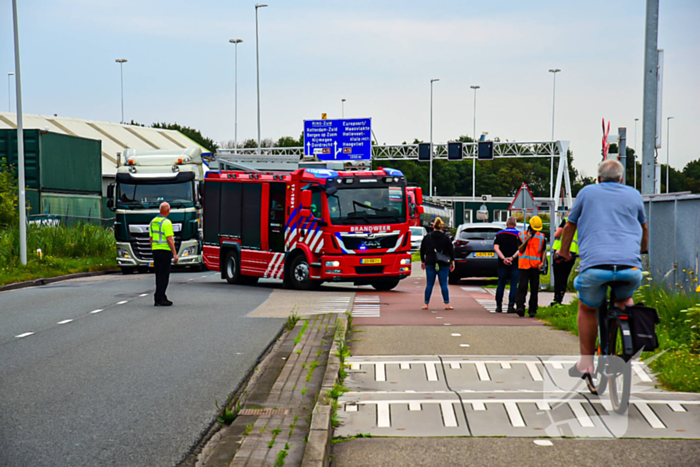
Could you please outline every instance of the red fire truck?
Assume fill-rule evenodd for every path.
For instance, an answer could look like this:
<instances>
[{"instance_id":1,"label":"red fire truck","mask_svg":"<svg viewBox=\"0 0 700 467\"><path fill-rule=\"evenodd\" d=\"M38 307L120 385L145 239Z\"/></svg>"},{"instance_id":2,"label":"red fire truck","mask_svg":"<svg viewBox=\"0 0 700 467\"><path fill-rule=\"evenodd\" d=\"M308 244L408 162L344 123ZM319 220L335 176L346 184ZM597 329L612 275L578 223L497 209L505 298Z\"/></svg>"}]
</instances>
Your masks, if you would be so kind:
<instances>
[{"instance_id":1,"label":"red fire truck","mask_svg":"<svg viewBox=\"0 0 700 467\"><path fill-rule=\"evenodd\" d=\"M421 226L421 220L420 215L424 212L423 203L422 188L413 186L406 188L409 207L409 222L410 226Z\"/></svg>"},{"instance_id":2,"label":"red fire truck","mask_svg":"<svg viewBox=\"0 0 700 467\"><path fill-rule=\"evenodd\" d=\"M209 171L205 177L203 260L209 269L221 271L221 277L231 283L255 283L260 278L283 279L288 286L300 289L310 289L325 281L352 282L357 285L371 285L378 290L390 290L411 273L410 239L405 177L401 171L387 168L371 171L340 172L328 169L308 168L291 171Z\"/></svg>"}]
</instances>

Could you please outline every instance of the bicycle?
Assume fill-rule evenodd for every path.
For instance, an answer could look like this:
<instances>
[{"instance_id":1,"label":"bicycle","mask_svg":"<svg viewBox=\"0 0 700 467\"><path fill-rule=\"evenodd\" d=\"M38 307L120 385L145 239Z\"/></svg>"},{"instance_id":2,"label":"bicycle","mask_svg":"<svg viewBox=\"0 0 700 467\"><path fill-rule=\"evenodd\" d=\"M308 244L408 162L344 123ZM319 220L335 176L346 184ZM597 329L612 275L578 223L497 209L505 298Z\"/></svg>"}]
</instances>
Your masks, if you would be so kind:
<instances>
[{"instance_id":1,"label":"bicycle","mask_svg":"<svg viewBox=\"0 0 700 467\"><path fill-rule=\"evenodd\" d=\"M606 285L610 288L610 301L606 298L597 311L598 325L598 361L593 373L585 378L589 391L594 395L603 396L607 384L613 409L617 414L624 414L628 407L631 389L631 360L634 355L631 329L629 320L630 316L627 310L621 310L614 305L615 300L613 287L619 283L611 282Z\"/></svg>"}]
</instances>

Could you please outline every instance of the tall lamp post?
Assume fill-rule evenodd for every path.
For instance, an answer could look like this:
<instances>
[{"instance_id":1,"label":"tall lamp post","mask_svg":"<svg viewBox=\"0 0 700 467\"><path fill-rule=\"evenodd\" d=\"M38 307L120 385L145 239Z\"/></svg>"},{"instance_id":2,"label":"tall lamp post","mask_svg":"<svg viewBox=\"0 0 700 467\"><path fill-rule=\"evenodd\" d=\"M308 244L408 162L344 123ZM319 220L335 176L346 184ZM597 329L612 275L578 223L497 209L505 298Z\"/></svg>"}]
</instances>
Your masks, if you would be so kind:
<instances>
[{"instance_id":1,"label":"tall lamp post","mask_svg":"<svg viewBox=\"0 0 700 467\"><path fill-rule=\"evenodd\" d=\"M343 98L341 99L341 103L342 111L341 109L342 114L341 114L343 119L344 117L344 104L346 100L347 99Z\"/></svg>"},{"instance_id":2,"label":"tall lamp post","mask_svg":"<svg viewBox=\"0 0 700 467\"><path fill-rule=\"evenodd\" d=\"M478 148L477 144L476 127L476 91L481 87L477 85L473 85L469 87L474 90L474 99L473 122L473 128L474 142L475 146L473 155L472 186L472 196L474 200L476 198L475 193L475 180L476 176L475 169L475 163L477 155Z\"/></svg>"},{"instance_id":3,"label":"tall lamp post","mask_svg":"<svg viewBox=\"0 0 700 467\"><path fill-rule=\"evenodd\" d=\"M20 58L18 22L17 0L12 0L13 19L14 41L15 63L16 110L17 114L17 143L18 165L19 210L20 258L21 264L27 265L27 252L26 229L27 225L26 218L26 201L24 151L23 114L22 110L21 87Z\"/></svg>"},{"instance_id":4,"label":"tall lamp post","mask_svg":"<svg viewBox=\"0 0 700 467\"><path fill-rule=\"evenodd\" d=\"M430 87L431 91L430 98L430 157L429 190L430 196L433 196L433 147L433 83L440 80L438 79L430 79Z\"/></svg>"},{"instance_id":5,"label":"tall lamp post","mask_svg":"<svg viewBox=\"0 0 700 467\"><path fill-rule=\"evenodd\" d=\"M669 132L670 128L670 120L674 118L674 117L670 116L672 117L667 117L667 157L666 180L666 193L669 193L669 186L670 156L670 136Z\"/></svg>"},{"instance_id":6,"label":"tall lamp post","mask_svg":"<svg viewBox=\"0 0 700 467\"><path fill-rule=\"evenodd\" d=\"M121 87L121 124L124 124L124 103L123 82L123 64L127 62L129 60L125 59L116 59L115 62L120 64Z\"/></svg>"},{"instance_id":7,"label":"tall lamp post","mask_svg":"<svg viewBox=\"0 0 700 467\"><path fill-rule=\"evenodd\" d=\"M8 112L11 112L11 76L15 75L14 74L14 72L9 72L8 75Z\"/></svg>"},{"instance_id":8,"label":"tall lamp post","mask_svg":"<svg viewBox=\"0 0 700 467\"><path fill-rule=\"evenodd\" d=\"M560 72L560 69L549 69L549 73L553 73L553 99L552 122L552 133L551 140L554 141L555 112L555 93L556 73ZM554 197L553 196L553 173L554 172L553 165L553 157L550 157L550 198Z\"/></svg>"},{"instance_id":9,"label":"tall lamp post","mask_svg":"<svg viewBox=\"0 0 700 467\"><path fill-rule=\"evenodd\" d=\"M260 92L259 69L259 51L258 28L258 9L269 6L266 4L255 4L256 24L256 61L257 83L257 125L258 147L258 155L262 154L261 153L261 141L260 118Z\"/></svg>"},{"instance_id":10,"label":"tall lamp post","mask_svg":"<svg viewBox=\"0 0 700 467\"><path fill-rule=\"evenodd\" d=\"M634 155L634 159L633 163L634 167L633 173L634 171L634 188L637 189L637 171L636 167L637 147L637 124L639 120L639 118L634 118L635 124L635 138Z\"/></svg>"},{"instance_id":11,"label":"tall lamp post","mask_svg":"<svg viewBox=\"0 0 700 467\"><path fill-rule=\"evenodd\" d=\"M234 121L235 119L234 128L234 147L237 152L238 147L237 142L237 47L239 43L244 41L241 39L230 39L228 43L233 43L235 46L235 86L234 97L235 101L234 112Z\"/></svg>"}]
</instances>

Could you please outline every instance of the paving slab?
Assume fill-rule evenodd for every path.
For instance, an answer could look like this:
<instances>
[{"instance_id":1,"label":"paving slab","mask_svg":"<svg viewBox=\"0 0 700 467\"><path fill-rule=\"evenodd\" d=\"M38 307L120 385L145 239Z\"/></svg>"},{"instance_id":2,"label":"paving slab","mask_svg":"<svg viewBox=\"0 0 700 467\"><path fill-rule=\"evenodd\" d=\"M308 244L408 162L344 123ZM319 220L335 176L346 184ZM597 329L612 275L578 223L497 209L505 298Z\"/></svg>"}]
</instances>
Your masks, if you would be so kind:
<instances>
[{"instance_id":1,"label":"paving slab","mask_svg":"<svg viewBox=\"0 0 700 467\"><path fill-rule=\"evenodd\" d=\"M350 337L351 354L356 355L538 355L542 356L557 355L577 355L579 350L578 338L564 331L559 331L543 326L402 326L358 326L354 319L354 331Z\"/></svg>"}]
</instances>

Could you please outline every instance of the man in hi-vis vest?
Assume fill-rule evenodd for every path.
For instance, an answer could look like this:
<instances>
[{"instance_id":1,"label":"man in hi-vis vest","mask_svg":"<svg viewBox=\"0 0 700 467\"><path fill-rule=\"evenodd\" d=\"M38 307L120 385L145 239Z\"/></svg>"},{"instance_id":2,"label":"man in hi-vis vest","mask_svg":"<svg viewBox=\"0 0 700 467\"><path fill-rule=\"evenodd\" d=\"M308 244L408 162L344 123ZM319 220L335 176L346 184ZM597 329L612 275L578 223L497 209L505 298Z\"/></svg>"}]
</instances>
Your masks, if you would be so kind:
<instances>
[{"instance_id":1,"label":"man in hi-vis vest","mask_svg":"<svg viewBox=\"0 0 700 467\"><path fill-rule=\"evenodd\" d=\"M535 317L538 308L539 274L544 265L546 250L546 240L544 236L541 232L543 228L542 220L538 215L530 219L530 224L527 233L523 232L521 234L522 245L518 248L520 257L518 264L519 270L519 277L518 292L516 298L516 312L522 318L525 314L525 301L529 284L530 290L529 308L528 311L530 317Z\"/></svg>"},{"instance_id":2,"label":"man in hi-vis vest","mask_svg":"<svg viewBox=\"0 0 700 467\"><path fill-rule=\"evenodd\" d=\"M173 303L167 299L166 290L168 285L171 266L171 261L178 262L178 258L175 246L172 222L167 217L170 211L170 206L166 201L160 204L160 214L153 219L149 225L150 241L154 262L156 288L154 296L154 306L171 306Z\"/></svg>"}]
</instances>

